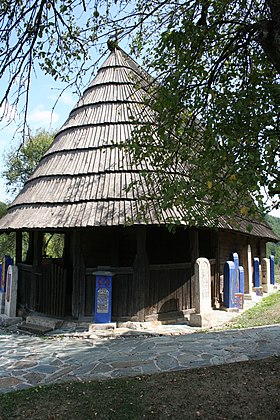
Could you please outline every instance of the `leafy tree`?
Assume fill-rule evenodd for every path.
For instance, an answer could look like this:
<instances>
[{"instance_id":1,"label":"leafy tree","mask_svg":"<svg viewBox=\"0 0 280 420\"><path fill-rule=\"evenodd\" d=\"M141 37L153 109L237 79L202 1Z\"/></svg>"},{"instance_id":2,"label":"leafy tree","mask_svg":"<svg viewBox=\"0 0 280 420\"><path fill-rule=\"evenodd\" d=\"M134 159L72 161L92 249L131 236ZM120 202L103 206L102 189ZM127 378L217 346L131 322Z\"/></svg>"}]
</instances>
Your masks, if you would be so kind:
<instances>
[{"instance_id":1,"label":"leafy tree","mask_svg":"<svg viewBox=\"0 0 280 420\"><path fill-rule=\"evenodd\" d=\"M274 255L275 257L275 264L277 268L277 269L280 273L280 242L276 243L268 243L267 246L267 254L270 255ZM280 218L267 215L266 220L269 224L275 233L280 237Z\"/></svg>"},{"instance_id":2,"label":"leafy tree","mask_svg":"<svg viewBox=\"0 0 280 420\"><path fill-rule=\"evenodd\" d=\"M280 239L280 218L278 217L270 216L272 215L267 215L266 218L267 221L270 225L273 230L279 237Z\"/></svg>"},{"instance_id":3,"label":"leafy tree","mask_svg":"<svg viewBox=\"0 0 280 420\"><path fill-rule=\"evenodd\" d=\"M5 203L1 202L0 203L0 218L6 214L7 210L7 205Z\"/></svg>"},{"instance_id":4,"label":"leafy tree","mask_svg":"<svg viewBox=\"0 0 280 420\"><path fill-rule=\"evenodd\" d=\"M254 215L256 201L261 208L265 195L275 199L273 206L280 206L274 194L279 193L279 128L280 14L279 0L204 0L168 1L160 0L130 1L116 0L113 4L109 1L97 0L93 3L85 0L61 0L57 2L41 0L26 1L13 0L1 2L0 9L0 77L6 77L7 81L0 105L6 105L17 84L16 105L24 93L29 91L31 74L36 65L56 79L77 82L89 65L91 48L114 33L120 40L131 34L131 50L145 57L144 63L152 71L157 81L156 91L151 85L152 100L148 100L149 106L156 111L156 124L143 126L130 146L136 160L150 159L157 172L157 176L147 172L147 180L161 198L158 204L167 209L176 205L181 207L188 223L197 223L207 215L214 223L217 215L238 214L244 217ZM73 80L73 72L78 74ZM26 117L28 100L25 106Z\"/></svg>"},{"instance_id":5,"label":"leafy tree","mask_svg":"<svg viewBox=\"0 0 280 420\"><path fill-rule=\"evenodd\" d=\"M280 192L279 163L279 125L280 93L279 78L280 62L279 58L280 48L280 3L275 1L242 1L236 2L225 0L221 1L188 1L173 7L165 4L153 19L153 28L158 28L148 48L148 56L152 57L150 64L158 76L160 87L156 86L148 103L155 111L156 124L151 123L140 128L135 134L132 146L136 160L152 159L153 166L157 169L157 177L147 172L147 179L160 199L159 204L165 209L173 208L174 204L181 206L187 222L195 224L207 218L217 223L216 216L223 215L257 216L255 202L262 211L264 198ZM149 40L148 30L142 29L137 38L138 45L147 47ZM279 201L275 198L274 206L279 206Z\"/></svg>"},{"instance_id":6,"label":"leafy tree","mask_svg":"<svg viewBox=\"0 0 280 420\"><path fill-rule=\"evenodd\" d=\"M11 150L6 157L6 168L3 173L3 174L7 181L7 185L13 193L22 187L24 183L32 173L42 157L53 141L54 135L43 130L39 130L34 135L30 135L29 139L23 144L21 146L19 150ZM46 233L44 237L43 255L54 258L61 257L63 253L64 241L64 236L57 234L50 234ZM0 234L0 257L8 254L15 258L15 236L14 232L9 234ZM23 256L26 255L28 247L28 235L23 231ZM7 205L3 203L0 203L0 217L5 216L7 209Z\"/></svg>"},{"instance_id":7,"label":"leafy tree","mask_svg":"<svg viewBox=\"0 0 280 420\"><path fill-rule=\"evenodd\" d=\"M23 185L33 172L44 153L47 151L53 141L54 134L43 130L39 130L33 135L31 134L26 142L17 149L13 148L7 155L5 159L5 168L3 172L3 175L6 180L7 189L9 192L16 193Z\"/></svg>"},{"instance_id":8,"label":"leafy tree","mask_svg":"<svg viewBox=\"0 0 280 420\"><path fill-rule=\"evenodd\" d=\"M14 257L15 253L15 234L13 233L8 234L0 234L0 264L2 261L2 257L5 255L9 255L13 257ZM0 202L0 218L4 216L6 214L7 210L7 206L4 202Z\"/></svg>"}]
</instances>

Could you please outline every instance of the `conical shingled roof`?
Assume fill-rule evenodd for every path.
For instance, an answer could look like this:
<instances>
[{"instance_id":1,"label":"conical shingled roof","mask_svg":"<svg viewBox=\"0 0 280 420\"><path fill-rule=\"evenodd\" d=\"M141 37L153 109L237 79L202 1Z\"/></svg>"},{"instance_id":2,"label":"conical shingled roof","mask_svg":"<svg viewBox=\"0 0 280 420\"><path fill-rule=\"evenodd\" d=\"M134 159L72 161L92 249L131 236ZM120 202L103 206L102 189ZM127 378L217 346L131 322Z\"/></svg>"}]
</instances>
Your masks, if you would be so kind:
<instances>
[{"instance_id":1,"label":"conical shingled roof","mask_svg":"<svg viewBox=\"0 0 280 420\"><path fill-rule=\"evenodd\" d=\"M121 49L117 48L109 56L99 70L97 75L71 112L67 120L56 136L54 142L40 162L34 173L26 183L23 189L10 207L8 213L0 223L0 229L38 229L83 227L105 225L124 225L130 220L135 220L139 205L135 191L126 189L129 184L139 178L139 170L148 168L137 168L132 164L130 155L117 145L129 139L137 121L145 122L151 119L151 112L143 105L145 90L151 77L142 69ZM148 221L158 223L156 215L148 215ZM146 188L139 186L138 193L143 194Z\"/></svg>"},{"instance_id":2,"label":"conical shingled roof","mask_svg":"<svg viewBox=\"0 0 280 420\"><path fill-rule=\"evenodd\" d=\"M42 159L38 166L8 210L8 214L0 220L0 231L34 229L60 229L82 227L122 225L129 223L144 223L139 217L141 203L140 196L150 196L149 188L140 173L142 169L152 171L147 162L142 162L141 168L133 165L130 154L118 146L130 138L136 124L153 120L152 111L143 104L146 91L152 78L124 52L119 47L112 51L99 70L96 76L71 112L67 120L56 136L54 142ZM145 224L163 224L171 220L181 220L185 224L183 211L178 208L162 212L152 200L147 209ZM277 239L276 235L264 224L254 223L251 234L266 238ZM247 233L247 221L240 222L238 228L226 218L220 218L218 227L229 230L236 230ZM126 188L132 183L140 180L135 190ZM209 225L206 213L204 226Z\"/></svg>"}]
</instances>

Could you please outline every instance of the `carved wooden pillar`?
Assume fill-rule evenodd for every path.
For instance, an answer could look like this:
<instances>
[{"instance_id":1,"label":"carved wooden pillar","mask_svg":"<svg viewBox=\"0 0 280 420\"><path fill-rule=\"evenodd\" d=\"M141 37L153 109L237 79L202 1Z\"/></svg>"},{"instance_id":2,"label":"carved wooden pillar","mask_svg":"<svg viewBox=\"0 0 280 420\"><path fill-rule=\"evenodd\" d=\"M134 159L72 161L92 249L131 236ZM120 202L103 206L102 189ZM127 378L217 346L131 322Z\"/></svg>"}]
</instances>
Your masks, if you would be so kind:
<instances>
[{"instance_id":1,"label":"carved wooden pillar","mask_svg":"<svg viewBox=\"0 0 280 420\"><path fill-rule=\"evenodd\" d=\"M145 308L148 307L149 291L149 266L148 259L146 251L146 226L136 226L137 242L137 252L133 268L134 268L133 281L133 296L134 302L133 309L135 320L140 321L145 321Z\"/></svg>"}]
</instances>

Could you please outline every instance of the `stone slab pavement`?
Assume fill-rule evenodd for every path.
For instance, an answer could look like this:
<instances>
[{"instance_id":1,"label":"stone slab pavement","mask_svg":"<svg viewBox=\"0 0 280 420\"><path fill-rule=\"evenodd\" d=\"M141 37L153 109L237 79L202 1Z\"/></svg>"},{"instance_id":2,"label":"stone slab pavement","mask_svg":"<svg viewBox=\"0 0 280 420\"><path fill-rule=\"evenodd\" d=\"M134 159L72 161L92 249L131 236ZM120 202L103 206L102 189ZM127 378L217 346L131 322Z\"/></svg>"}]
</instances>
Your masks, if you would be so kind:
<instances>
[{"instance_id":1,"label":"stone slab pavement","mask_svg":"<svg viewBox=\"0 0 280 420\"><path fill-rule=\"evenodd\" d=\"M144 332L134 336L125 332L116 336L96 336L92 338L84 338L67 335L60 337L55 335L42 338L34 336L20 334L2 329L0 333L0 394L21 389L63 381L80 381L94 379L98 380L136 375L150 374L169 371L195 368L264 358L275 355L280 355L280 324L271 326L242 330L231 330L200 333L192 333L183 327L177 329L178 335L162 334L150 335Z\"/></svg>"}]
</instances>

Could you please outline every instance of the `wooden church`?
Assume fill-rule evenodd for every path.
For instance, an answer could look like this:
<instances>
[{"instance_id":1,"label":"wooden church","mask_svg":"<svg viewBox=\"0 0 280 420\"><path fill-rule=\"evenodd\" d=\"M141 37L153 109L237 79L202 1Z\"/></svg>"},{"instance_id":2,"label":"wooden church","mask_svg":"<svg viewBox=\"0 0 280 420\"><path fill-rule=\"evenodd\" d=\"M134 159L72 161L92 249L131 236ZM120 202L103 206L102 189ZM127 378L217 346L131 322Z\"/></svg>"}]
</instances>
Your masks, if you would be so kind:
<instances>
[{"instance_id":1,"label":"wooden church","mask_svg":"<svg viewBox=\"0 0 280 420\"><path fill-rule=\"evenodd\" d=\"M127 188L131 182L141 179L141 168L135 166L129 153L119 146L130 138L136 120L144 122L151 117L148 110L143 111L142 105L150 76L119 47L113 49L55 137L53 144L41 160L38 166L8 210L8 214L0 220L0 232L16 232L16 263L19 270L18 305L39 313L82 320L94 318L95 274L97 270L108 270L113 273L112 302L112 321L131 320L137 321L154 320L166 320L181 316L187 316L194 306L194 263L199 256L209 258L211 266L211 292L212 306L218 308L223 299L223 266L231 252L238 252L245 272L245 288L249 289L253 256L265 257L265 242L276 240L276 236L265 223L254 222L252 231L248 234L246 221L239 220L238 225L222 217L217 228L207 228L207 222L198 228L189 227L182 223L174 234L167 231L166 224L172 217L172 211L164 212L151 202L144 221L139 218L139 196L149 190L144 180L138 186L141 190ZM59 258L53 259L43 253L44 238L48 232L63 235L64 249ZM27 232L29 239L29 248L24 261L22 255L22 233Z\"/></svg>"}]
</instances>

